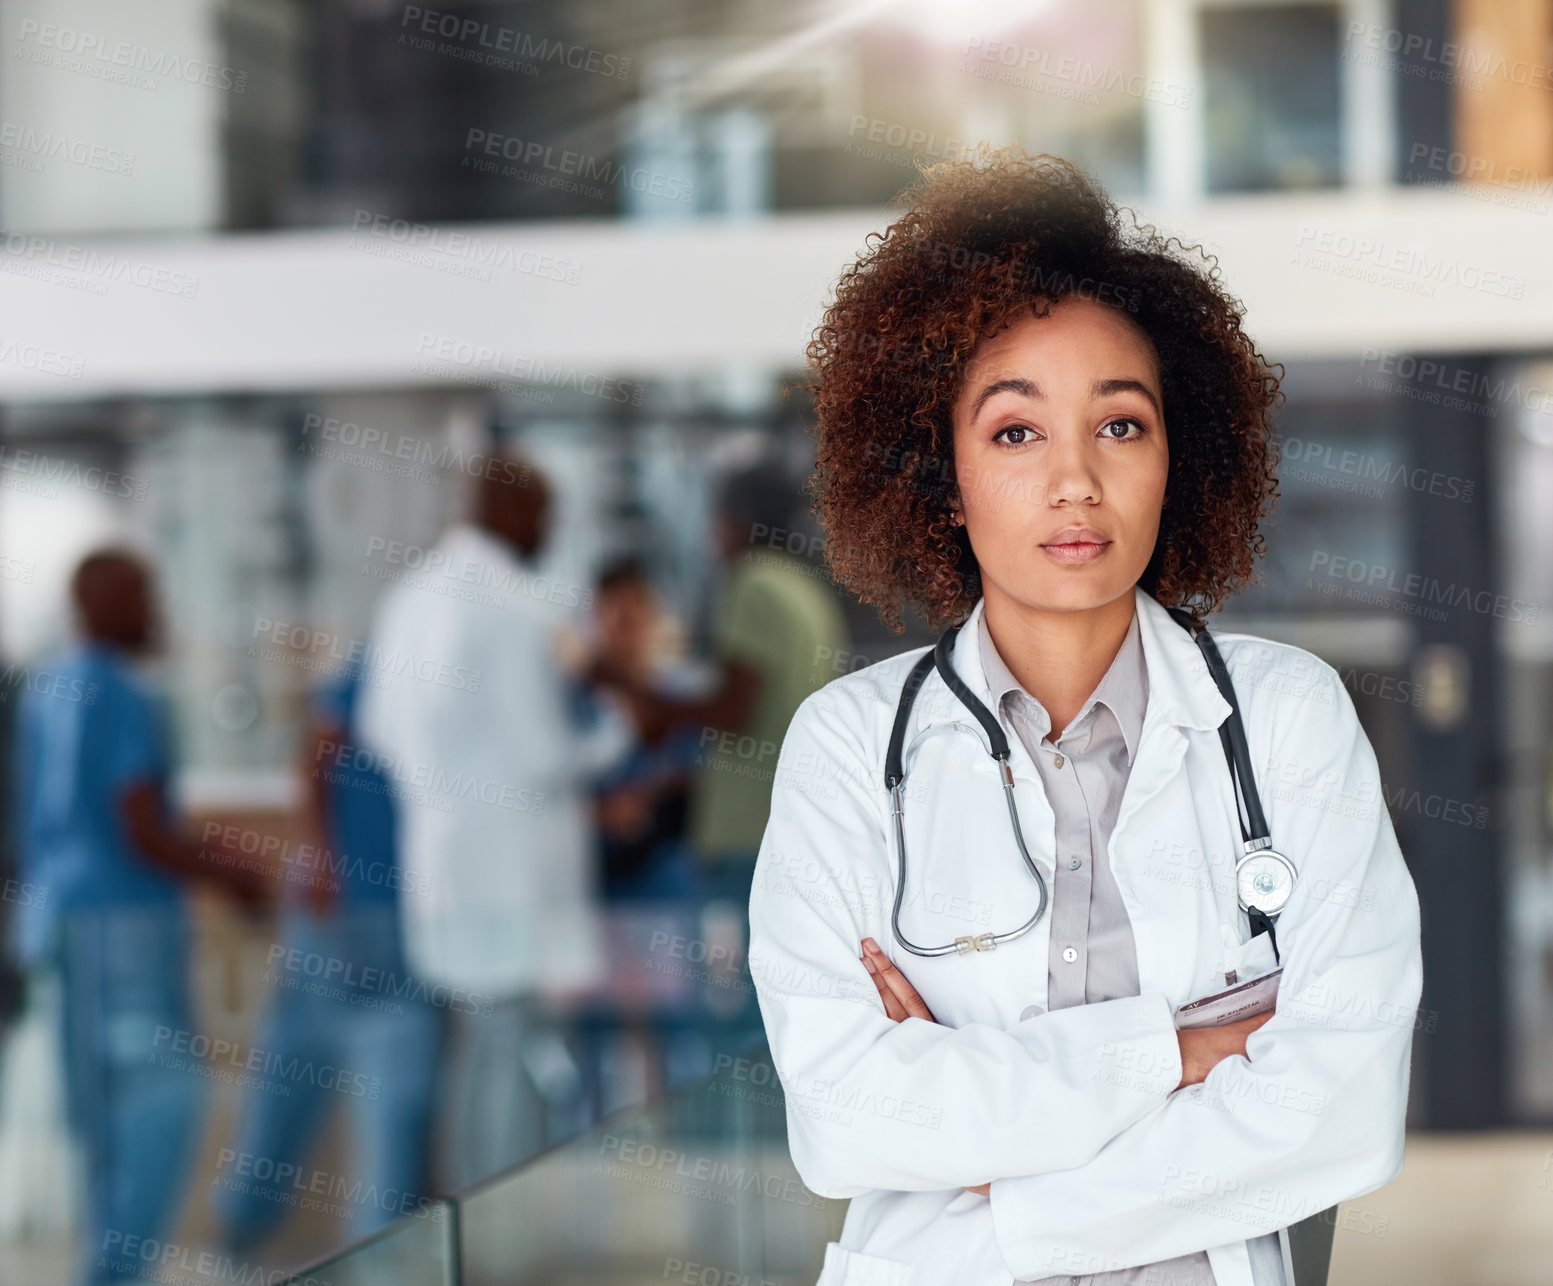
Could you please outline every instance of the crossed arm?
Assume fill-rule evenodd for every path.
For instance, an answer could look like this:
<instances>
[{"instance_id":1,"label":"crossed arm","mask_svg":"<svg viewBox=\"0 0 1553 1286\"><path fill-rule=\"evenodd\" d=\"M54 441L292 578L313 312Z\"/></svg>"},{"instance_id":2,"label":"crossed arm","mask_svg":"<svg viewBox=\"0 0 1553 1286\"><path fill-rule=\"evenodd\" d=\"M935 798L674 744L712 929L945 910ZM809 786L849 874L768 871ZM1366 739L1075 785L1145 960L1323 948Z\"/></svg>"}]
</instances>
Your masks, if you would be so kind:
<instances>
[{"instance_id":1,"label":"crossed arm","mask_svg":"<svg viewBox=\"0 0 1553 1286\"><path fill-rule=\"evenodd\" d=\"M1413 1021L1422 984L1417 897L1382 802L1377 764L1335 671L1325 701L1313 698L1278 721L1277 739L1258 758L1275 781L1282 753L1314 787L1279 792L1275 824L1287 850L1305 856L1300 885L1279 926L1285 969L1277 1010L1236 1030L1176 1033L1168 999L1157 992L1052 1011L1007 1027L938 1024L907 979L864 940L887 924L888 906L855 892L864 879L890 887L883 812L862 789L824 796L804 789L804 774L840 759L849 778L867 780L858 719L815 698L795 719L784 745L751 903L751 961L775 1064L789 1098L789 1142L800 1176L819 1195L845 1198L871 1191L970 1189L988 1194L1000 1250L1016 1277L1050 1276L1055 1260L1109 1262L1120 1245L1140 1264L1258 1235L1387 1183L1400 1168ZM824 1091L827 1103L867 1103L886 1093L934 1107L933 1133L897 1112L839 1114L807 1111L804 1098ZM1195 1179L1204 1172L1221 1189L1220 1200Z\"/></svg>"},{"instance_id":2,"label":"crossed arm","mask_svg":"<svg viewBox=\"0 0 1553 1286\"><path fill-rule=\"evenodd\" d=\"M1203 1082L1217 1062L1236 1054L1246 1058L1246 1038L1274 1015L1270 1012L1221 1026L1177 1032L1183 1075L1176 1088ZM913 986L870 936L862 940L862 961L876 987L888 1017L897 1023L911 1016L936 1024L936 1020ZM991 1197L991 1181L976 1185L966 1185L966 1190Z\"/></svg>"}]
</instances>

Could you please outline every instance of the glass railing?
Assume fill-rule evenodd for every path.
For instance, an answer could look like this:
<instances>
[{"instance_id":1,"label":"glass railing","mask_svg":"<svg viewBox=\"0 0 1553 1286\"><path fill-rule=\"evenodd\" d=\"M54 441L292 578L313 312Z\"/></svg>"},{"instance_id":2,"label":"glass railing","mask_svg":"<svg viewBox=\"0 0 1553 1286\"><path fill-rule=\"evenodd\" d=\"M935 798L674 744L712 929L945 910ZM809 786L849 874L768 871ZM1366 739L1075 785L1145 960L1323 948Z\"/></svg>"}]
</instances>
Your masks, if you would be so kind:
<instances>
[{"instance_id":1,"label":"glass railing","mask_svg":"<svg viewBox=\"0 0 1553 1286\"><path fill-rule=\"evenodd\" d=\"M298 1286L397 1286L401 1283L468 1286L580 1283L596 1286L633 1286L651 1281L797 1286L818 1278L826 1242L838 1238L846 1202L817 1197L802 1186L787 1152L783 1095L763 1044L741 1057L721 1056L714 1075L640 1107L626 1110L526 1163L393 1225L288 1280Z\"/></svg>"},{"instance_id":2,"label":"glass railing","mask_svg":"<svg viewBox=\"0 0 1553 1286\"><path fill-rule=\"evenodd\" d=\"M286 1286L458 1286L458 1263L456 1201L443 1200L425 1203L416 1214L400 1220L306 1270L285 1279Z\"/></svg>"}]
</instances>

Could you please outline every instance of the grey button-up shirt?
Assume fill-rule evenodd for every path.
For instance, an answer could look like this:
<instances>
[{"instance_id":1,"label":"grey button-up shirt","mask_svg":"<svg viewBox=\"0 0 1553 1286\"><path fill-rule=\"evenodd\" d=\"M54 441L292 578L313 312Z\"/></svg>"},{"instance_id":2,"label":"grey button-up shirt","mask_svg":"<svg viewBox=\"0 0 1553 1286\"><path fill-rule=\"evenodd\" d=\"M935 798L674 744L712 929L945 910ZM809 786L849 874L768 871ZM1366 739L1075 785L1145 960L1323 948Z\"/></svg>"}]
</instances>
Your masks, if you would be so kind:
<instances>
[{"instance_id":1,"label":"grey button-up shirt","mask_svg":"<svg viewBox=\"0 0 1553 1286\"><path fill-rule=\"evenodd\" d=\"M1053 742L1044 739L1052 731L1050 714L1014 677L993 645L983 612L978 633L981 658L998 713L1014 730L1033 759L1055 816L1055 875L1050 904L1049 1007L1055 1009L1141 994L1133 932L1108 860L1108 844L1139 743L1148 694L1148 677L1136 611L1118 653L1079 713ZM1152 1264L1080 1276L1057 1275L1038 1280L1056 1286L1216 1286L1206 1252L1200 1251ZM1040 1013L1033 1005L1022 1017Z\"/></svg>"}]
</instances>

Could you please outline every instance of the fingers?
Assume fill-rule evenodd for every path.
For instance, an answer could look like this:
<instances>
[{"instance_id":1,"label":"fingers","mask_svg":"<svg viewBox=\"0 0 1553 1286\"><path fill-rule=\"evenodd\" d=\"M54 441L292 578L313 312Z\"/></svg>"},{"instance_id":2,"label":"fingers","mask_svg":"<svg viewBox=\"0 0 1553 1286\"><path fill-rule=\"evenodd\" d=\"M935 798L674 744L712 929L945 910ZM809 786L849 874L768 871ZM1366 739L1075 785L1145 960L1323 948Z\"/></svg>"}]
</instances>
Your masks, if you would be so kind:
<instances>
[{"instance_id":1,"label":"fingers","mask_svg":"<svg viewBox=\"0 0 1553 1286\"><path fill-rule=\"evenodd\" d=\"M932 1023L936 1020L915 989L883 952L872 938L865 938L863 942L864 954L863 959L882 995L886 987L905 1015L921 1018ZM890 1006L887 1000L886 1009L890 1014Z\"/></svg>"},{"instance_id":2,"label":"fingers","mask_svg":"<svg viewBox=\"0 0 1553 1286\"><path fill-rule=\"evenodd\" d=\"M862 961L875 985L888 1017L893 1021L899 1022L908 1016L904 1008L893 992L882 979L870 953L865 949Z\"/></svg>"},{"instance_id":3,"label":"fingers","mask_svg":"<svg viewBox=\"0 0 1553 1286\"><path fill-rule=\"evenodd\" d=\"M903 1021L908 1015L903 1005L880 976L872 962L865 955L864 962L876 986L888 1017L895 1022Z\"/></svg>"}]
</instances>

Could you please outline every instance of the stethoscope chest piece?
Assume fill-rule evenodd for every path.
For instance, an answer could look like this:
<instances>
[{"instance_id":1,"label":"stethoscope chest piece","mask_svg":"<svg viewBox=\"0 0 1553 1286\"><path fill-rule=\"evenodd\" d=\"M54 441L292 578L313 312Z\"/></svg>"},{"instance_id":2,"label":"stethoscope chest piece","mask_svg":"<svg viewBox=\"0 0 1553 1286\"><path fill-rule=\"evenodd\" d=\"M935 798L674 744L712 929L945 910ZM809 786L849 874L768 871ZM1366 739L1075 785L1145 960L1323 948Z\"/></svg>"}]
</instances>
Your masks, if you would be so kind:
<instances>
[{"instance_id":1,"label":"stethoscope chest piece","mask_svg":"<svg viewBox=\"0 0 1553 1286\"><path fill-rule=\"evenodd\" d=\"M1253 907L1270 917L1278 915L1288 902L1295 884L1296 871L1292 860L1268 846L1248 852L1236 862L1237 893L1240 907L1249 912Z\"/></svg>"}]
</instances>

